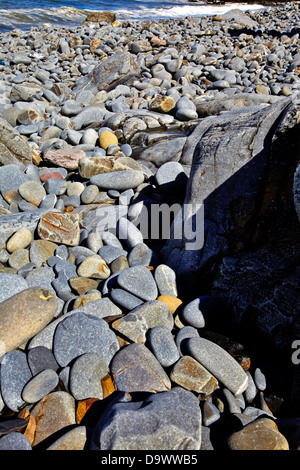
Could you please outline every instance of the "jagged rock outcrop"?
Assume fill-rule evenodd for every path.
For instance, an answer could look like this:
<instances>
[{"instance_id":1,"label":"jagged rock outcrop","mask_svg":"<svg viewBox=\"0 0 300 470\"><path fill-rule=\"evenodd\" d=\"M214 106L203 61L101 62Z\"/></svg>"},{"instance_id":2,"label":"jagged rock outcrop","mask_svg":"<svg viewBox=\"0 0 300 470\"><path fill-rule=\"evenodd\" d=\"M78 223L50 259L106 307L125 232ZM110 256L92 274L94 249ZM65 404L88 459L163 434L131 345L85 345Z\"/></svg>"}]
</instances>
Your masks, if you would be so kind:
<instances>
[{"instance_id":1,"label":"jagged rock outcrop","mask_svg":"<svg viewBox=\"0 0 300 470\"><path fill-rule=\"evenodd\" d=\"M299 318L299 290L300 226L295 204L298 199L294 186L299 177L295 176L300 156L299 119L299 95L294 95L267 106L252 106L205 118L197 125L198 143L194 150L192 166L184 204L190 206L204 203L204 246L196 250L185 250L186 239L170 239L162 249L163 261L176 271L182 297L187 296L196 289L200 295L209 293L227 302L232 308L232 318L226 318L226 324L247 330L248 335L253 333L264 342L280 349L290 350Z\"/></svg>"}]
</instances>

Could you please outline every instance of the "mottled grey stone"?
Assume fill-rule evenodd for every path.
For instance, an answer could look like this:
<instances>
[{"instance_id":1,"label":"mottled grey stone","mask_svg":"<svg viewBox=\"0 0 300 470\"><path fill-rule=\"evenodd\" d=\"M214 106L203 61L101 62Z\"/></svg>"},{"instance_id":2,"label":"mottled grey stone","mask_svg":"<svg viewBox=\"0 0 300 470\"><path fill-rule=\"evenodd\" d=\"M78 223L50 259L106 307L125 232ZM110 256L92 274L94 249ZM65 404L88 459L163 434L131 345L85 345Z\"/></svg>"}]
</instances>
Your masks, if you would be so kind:
<instances>
[{"instance_id":1,"label":"mottled grey stone","mask_svg":"<svg viewBox=\"0 0 300 470\"><path fill-rule=\"evenodd\" d=\"M201 445L201 412L198 399L192 393L181 388L177 387L169 391L158 393L153 393L143 401L135 402L128 396L119 394L114 401L109 404L95 427L91 440L90 450L173 450L199 450Z\"/></svg>"},{"instance_id":2,"label":"mottled grey stone","mask_svg":"<svg viewBox=\"0 0 300 470\"><path fill-rule=\"evenodd\" d=\"M237 361L222 348L218 345L206 339L198 337L194 337L187 340L187 347L191 356L195 358L200 363L226 387L234 394L239 394L246 390L248 382L248 377Z\"/></svg>"},{"instance_id":3,"label":"mottled grey stone","mask_svg":"<svg viewBox=\"0 0 300 470\"><path fill-rule=\"evenodd\" d=\"M117 281L119 286L134 295L146 301L156 300L158 293L157 286L153 277L150 271L144 266L134 266L120 272Z\"/></svg>"},{"instance_id":4,"label":"mottled grey stone","mask_svg":"<svg viewBox=\"0 0 300 470\"><path fill-rule=\"evenodd\" d=\"M55 372L59 370L59 365L56 360L51 350L52 349L47 348L43 346L38 346L28 350L27 359L29 367L33 376L37 375L37 374L46 369L51 369L55 371Z\"/></svg>"},{"instance_id":5,"label":"mottled grey stone","mask_svg":"<svg viewBox=\"0 0 300 470\"><path fill-rule=\"evenodd\" d=\"M23 405L24 401L22 398L22 392L24 387L31 378L32 375L27 362L26 354L21 351L14 350L5 354L4 358L2 359L0 373L0 382L2 398L7 407L11 410L16 412L19 411L19 407Z\"/></svg>"},{"instance_id":6,"label":"mottled grey stone","mask_svg":"<svg viewBox=\"0 0 300 470\"><path fill-rule=\"evenodd\" d=\"M0 450L18 451L31 450L32 450L32 448L28 440L25 435L18 432L13 432L11 433L6 435L0 438Z\"/></svg>"},{"instance_id":7,"label":"mottled grey stone","mask_svg":"<svg viewBox=\"0 0 300 470\"><path fill-rule=\"evenodd\" d=\"M196 328L203 328L205 325L205 320L201 311L201 302L199 298L197 298L190 302L184 307L182 311L181 316L184 322L185 322L189 325Z\"/></svg>"},{"instance_id":8,"label":"mottled grey stone","mask_svg":"<svg viewBox=\"0 0 300 470\"><path fill-rule=\"evenodd\" d=\"M154 392L160 392L170 390L171 384L169 377L150 350L143 344L136 343L132 343L122 348L116 353L111 362L110 366L118 391L133 392L143 391Z\"/></svg>"},{"instance_id":9,"label":"mottled grey stone","mask_svg":"<svg viewBox=\"0 0 300 470\"><path fill-rule=\"evenodd\" d=\"M142 171L136 170L127 169L125 170L115 171L113 172L94 175L90 178L90 183L97 186L103 190L107 190L114 189L120 191L124 191L128 189L135 188L141 184L144 180L144 175Z\"/></svg>"},{"instance_id":10,"label":"mottled grey stone","mask_svg":"<svg viewBox=\"0 0 300 470\"><path fill-rule=\"evenodd\" d=\"M102 319L85 313L75 312L57 325L53 340L53 349L54 355L58 363L63 367L69 364L72 360L85 353L90 352L94 352L100 354L108 365L116 352L120 348L115 333L111 331L108 324Z\"/></svg>"},{"instance_id":11,"label":"mottled grey stone","mask_svg":"<svg viewBox=\"0 0 300 470\"><path fill-rule=\"evenodd\" d=\"M59 382L59 378L56 372L52 369L44 369L36 375L30 380L26 384L22 391L22 398L25 402L30 403L36 403L49 393L55 389Z\"/></svg>"},{"instance_id":12,"label":"mottled grey stone","mask_svg":"<svg viewBox=\"0 0 300 470\"><path fill-rule=\"evenodd\" d=\"M128 292L123 289L115 288L111 290L110 295L112 301L113 301L122 308L122 307L128 310L132 310L143 303L144 302L143 300Z\"/></svg>"},{"instance_id":13,"label":"mottled grey stone","mask_svg":"<svg viewBox=\"0 0 300 470\"><path fill-rule=\"evenodd\" d=\"M174 341L171 331L167 328L163 326L155 326L157 327L150 328L148 332L147 337L151 349L157 359L163 367L169 367L173 365L180 357L178 349Z\"/></svg>"},{"instance_id":14,"label":"mottled grey stone","mask_svg":"<svg viewBox=\"0 0 300 470\"><path fill-rule=\"evenodd\" d=\"M83 400L89 398L96 398L103 399L103 392L101 384L101 380L109 373L109 368L105 360L98 353L85 353L75 360L74 364L72 364L70 371L70 392L76 400Z\"/></svg>"},{"instance_id":15,"label":"mottled grey stone","mask_svg":"<svg viewBox=\"0 0 300 470\"><path fill-rule=\"evenodd\" d=\"M154 271L154 277L157 284L160 295L168 295L172 296L177 297L178 292L177 291L176 278L176 274L173 269L168 266L164 264L160 264Z\"/></svg>"}]
</instances>

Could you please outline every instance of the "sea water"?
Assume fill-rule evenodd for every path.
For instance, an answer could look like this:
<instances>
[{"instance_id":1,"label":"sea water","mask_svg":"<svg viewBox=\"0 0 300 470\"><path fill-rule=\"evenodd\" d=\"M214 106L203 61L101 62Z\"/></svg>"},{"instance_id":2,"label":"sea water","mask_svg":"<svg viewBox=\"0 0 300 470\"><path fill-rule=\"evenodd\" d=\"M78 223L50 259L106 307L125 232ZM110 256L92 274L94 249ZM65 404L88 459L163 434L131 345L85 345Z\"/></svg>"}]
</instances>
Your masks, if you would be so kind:
<instances>
[{"instance_id":1,"label":"sea water","mask_svg":"<svg viewBox=\"0 0 300 470\"><path fill-rule=\"evenodd\" d=\"M90 11L110 11L115 13L117 20L154 20L184 17L196 17L208 15L222 14L234 8L238 8L244 11L249 10L256 10L263 7L258 3L253 5L229 3L212 5L203 1L165 0L109 0L2 0L0 2L0 32L9 31L16 28L24 29L28 29L33 26L38 26L44 24L62 25L71 27L80 25L86 18Z\"/></svg>"}]
</instances>

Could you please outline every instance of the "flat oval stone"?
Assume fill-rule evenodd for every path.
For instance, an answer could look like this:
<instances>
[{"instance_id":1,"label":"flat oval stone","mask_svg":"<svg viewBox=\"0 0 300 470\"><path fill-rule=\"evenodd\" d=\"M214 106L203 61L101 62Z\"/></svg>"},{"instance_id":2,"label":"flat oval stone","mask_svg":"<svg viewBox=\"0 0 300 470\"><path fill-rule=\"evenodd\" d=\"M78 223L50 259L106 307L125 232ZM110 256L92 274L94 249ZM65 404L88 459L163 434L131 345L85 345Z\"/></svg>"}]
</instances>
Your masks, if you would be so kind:
<instances>
[{"instance_id":1,"label":"flat oval stone","mask_svg":"<svg viewBox=\"0 0 300 470\"><path fill-rule=\"evenodd\" d=\"M59 378L57 374L54 370L50 369L44 369L27 382L22 392L22 397L25 402L30 403L34 403L40 400L49 393L55 389L59 382Z\"/></svg>"},{"instance_id":2,"label":"flat oval stone","mask_svg":"<svg viewBox=\"0 0 300 470\"><path fill-rule=\"evenodd\" d=\"M156 300L158 293L157 286L153 277L150 271L144 266L135 266L127 269L122 270L119 275L117 279L118 285L132 294L146 301Z\"/></svg>"},{"instance_id":3,"label":"flat oval stone","mask_svg":"<svg viewBox=\"0 0 300 470\"><path fill-rule=\"evenodd\" d=\"M197 361L193 358L189 356L182 356L179 360L173 367L170 375L170 379L174 382L186 389L189 390L206 395L210 395L218 386L218 382L214 376L207 370Z\"/></svg>"},{"instance_id":4,"label":"flat oval stone","mask_svg":"<svg viewBox=\"0 0 300 470\"><path fill-rule=\"evenodd\" d=\"M157 359L163 367L169 367L173 365L180 357L179 352L175 343L171 332L168 328L161 326L155 326L157 327L150 328L148 332L147 337L151 349Z\"/></svg>"},{"instance_id":5,"label":"flat oval stone","mask_svg":"<svg viewBox=\"0 0 300 470\"><path fill-rule=\"evenodd\" d=\"M33 287L24 290L7 299L1 303L0 318L0 340L6 352L16 349L22 344L34 336L44 328L54 317L56 313L58 304L57 299L51 291L42 287Z\"/></svg>"},{"instance_id":6,"label":"flat oval stone","mask_svg":"<svg viewBox=\"0 0 300 470\"><path fill-rule=\"evenodd\" d=\"M112 301L113 301L122 308L122 307L129 311L144 303L143 302L143 300L128 292L123 289L122 289L115 288L111 290L110 295Z\"/></svg>"},{"instance_id":7,"label":"flat oval stone","mask_svg":"<svg viewBox=\"0 0 300 470\"><path fill-rule=\"evenodd\" d=\"M19 450L23 451L24 450L32 450L32 448L28 440L25 435L18 432L13 432L11 433L6 435L0 438L0 450L13 450L11 451Z\"/></svg>"},{"instance_id":8,"label":"flat oval stone","mask_svg":"<svg viewBox=\"0 0 300 470\"><path fill-rule=\"evenodd\" d=\"M35 205L35 206L39 206L41 202L44 198L46 196L46 192L43 186L40 182L34 181L28 181L23 183L19 186L18 190L20 194L26 201L31 203Z\"/></svg>"},{"instance_id":9,"label":"flat oval stone","mask_svg":"<svg viewBox=\"0 0 300 470\"><path fill-rule=\"evenodd\" d=\"M16 412L24 404L24 400L22 398L22 392L24 387L31 378L32 375L27 363L26 353L14 350L7 353L4 357L1 363L0 376L1 390L1 394L4 402L9 409Z\"/></svg>"},{"instance_id":10,"label":"flat oval stone","mask_svg":"<svg viewBox=\"0 0 300 470\"><path fill-rule=\"evenodd\" d=\"M14 233L11 238L7 241L6 245L6 249L11 253L17 250L18 249L23 249L28 247L32 241L33 239L33 235L31 231L25 228L23 228Z\"/></svg>"},{"instance_id":11,"label":"flat oval stone","mask_svg":"<svg viewBox=\"0 0 300 470\"><path fill-rule=\"evenodd\" d=\"M87 353L82 355L77 359L75 361L70 370L70 391L73 397L77 400L83 400L89 398L94 398L103 399L103 393L101 381L109 372L109 368L106 362L99 354L93 353Z\"/></svg>"},{"instance_id":12,"label":"flat oval stone","mask_svg":"<svg viewBox=\"0 0 300 470\"><path fill-rule=\"evenodd\" d=\"M186 344L190 355L194 358L201 364L218 380L235 395L243 392L247 387L248 381L248 377L242 368L234 358L222 348L218 345L206 339L198 337L195 337L188 339Z\"/></svg>"},{"instance_id":13,"label":"flat oval stone","mask_svg":"<svg viewBox=\"0 0 300 470\"><path fill-rule=\"evenodd\" d=\"M118 219L117 230L118 238L125 241L128 247L131 249L137 245L143 243L143 235L141 231L130 221L124 217L120 217L119 221Z\"/></svg>"},{"instance_id":14,"label":"flat oval stone","mask_svg":"<svg viewBox=\"0 0 300 470\"><path fill-rule=\"evenodd\" d=\"M154 393L166 391L171 389L171 383L168 376L155 357L145 345L136 343L132 343L124 347L116 353L111 362L111 368L117 388L120 391L129 392L127 393L141 391Z\"/></svg>"},{"instance_id":15,"label":"flat oval stone","mask_svg":"<svg viewBox=\"0 0 300 470\"><path fill-rule=\"evenodd\" d=\"M200 300L197 298L190 302L184 307L182 311L181 316L184 322L185 322L191 326L197 328L203 328L205 325L205 320L201 311Z\"/></svg>"},{"instance_id":16,"label":"flat oval stone","mask_svg":"<svg viewBox=\"0 0 300 470\"><path fill-rule=\"evenodd\" d=\"M108 190L112 189L120 191L124 191L128 189L135 188L141 184L144 180L144 175L142 171L136 170L129 170L122 170L109 173L104 173L95 175L90 178L90 183L97 186L103 190Z\"/></svg>"},{"instance_id":17,"label":"flat oval stone","mask_svg":"<svg viewBox=\"0 0 300 470\"><path fill-rule=\"evenodd\" d=\"M154 271L154 276L160 295L168 295L172 296L177 297L176 275L173 269L168 266L164 264L160 264Z\"/></svg>"},{"instance_id":18,"label":"flat oval stone","mask_svg":"<svg viewBox=\"0 0 300 470\"><path fill-rule=\"evenodd\" d=\"M57 325L53 340L53 349L54 355L58 363L63 367L68 365L72 360L85 353L97 353L109 364L113 356L119 348L119 344L116 335L110 328L106 321L100 318L84 313L74 313L63 320Z\"/></svg>"}]
</instances>

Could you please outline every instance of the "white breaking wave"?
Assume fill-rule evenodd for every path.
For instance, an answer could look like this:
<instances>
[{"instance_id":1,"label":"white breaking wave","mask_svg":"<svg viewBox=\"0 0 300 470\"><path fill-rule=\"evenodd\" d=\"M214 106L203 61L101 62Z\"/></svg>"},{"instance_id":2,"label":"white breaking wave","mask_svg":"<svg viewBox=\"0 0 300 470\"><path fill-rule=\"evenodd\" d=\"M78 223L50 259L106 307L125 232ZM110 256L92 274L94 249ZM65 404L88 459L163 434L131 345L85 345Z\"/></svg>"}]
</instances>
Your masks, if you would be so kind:
<instances>
[{"instance_id":1,"label":"white breaking wave","mask_svg":"<svg viewBox=\"0 0 300 470\"><path fill-rule=\"evenodd\" d=\"M144 6L134 9L121 9L113 10L118 20L132 19L130 20L173 19L184 17L197 17L223 14L232 9L237 8L243 11L252 10L253 11L265 8L259 4L249 5L231 3L233 4L221 5L187 4L161 8L148 8ZM0 29L4 27L28 27L48 23L60 25L65 24L80 25L84 20L90 11L96 11L89 9L80 10L73 7L57 7L59 8L39 9L41 8L29 9L18 9L14 10L8 9L0 9Z\"/></svg>"}]
</instances>

